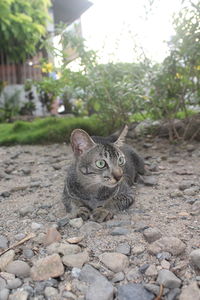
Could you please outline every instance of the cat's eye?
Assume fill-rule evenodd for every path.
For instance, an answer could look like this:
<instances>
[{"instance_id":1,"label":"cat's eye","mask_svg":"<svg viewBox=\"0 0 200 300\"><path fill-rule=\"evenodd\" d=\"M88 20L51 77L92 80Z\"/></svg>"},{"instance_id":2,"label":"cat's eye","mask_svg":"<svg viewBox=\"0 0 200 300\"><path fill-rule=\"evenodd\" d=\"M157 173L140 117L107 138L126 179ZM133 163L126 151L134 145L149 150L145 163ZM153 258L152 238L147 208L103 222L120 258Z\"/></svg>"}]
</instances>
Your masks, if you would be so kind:
<instances>
[{"instance_id":1,"label":"cat's eye","mask_svg":"<svg viewBox=\"0 0 200 300\"><path fill-rule=\"evenodd\" d=\"M121 166L125 164L125 160L124 156L120 156L118 159L118 164Z\"/></svg>"},{"instance_id":2,"label":"cat's eye","mask_svg":"<svg viewBox=\"0 0 200 300\"><path fill-rule=\"evenodd\" d=\"M101 169L105 167L106 165L106 164L105 160L97 160L96 162L96 166Z\"/></svg>"}]
</instances>

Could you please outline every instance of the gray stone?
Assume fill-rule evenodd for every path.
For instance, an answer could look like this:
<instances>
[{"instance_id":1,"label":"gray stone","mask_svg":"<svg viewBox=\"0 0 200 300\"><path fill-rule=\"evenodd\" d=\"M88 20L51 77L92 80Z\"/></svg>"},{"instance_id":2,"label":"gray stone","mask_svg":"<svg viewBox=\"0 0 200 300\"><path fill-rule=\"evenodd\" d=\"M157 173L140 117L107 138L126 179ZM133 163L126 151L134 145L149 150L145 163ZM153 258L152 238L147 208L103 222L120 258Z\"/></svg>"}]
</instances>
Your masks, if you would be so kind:
<instances>
[{"instance_id":1,"label":"gray stone","mask_svg":"<svg viewBox=\"0 0 200 300\"><path fill-rule=\"evenodd\" d=\"M185 250L186 246L181 240L175 237L164 237L157 240L150 245L149 248L149 252L152 254L157 254L160 252L168 252L172 254L173 255L178 255L182 253Z\"/></svg>"},{"instance_id":2,"label":"gray stone","mask_svg":"<svg viewBox=\"0 0 200 300\"><path fill-rule=\"evenodd\" d=\"M181 289L179 288L173 288L175 289L170 289L169 294L168 292L165 296L165 300L175 300L179 298L176 298L180 295L181 291Z\"/></svg>"},{"instance_id":3,"label":"gray stone","mask_svg":"<svg viewBox=\"0 0 200 300\"><path fill-rule=\"evenodd\" d=\"M181 280L177 277L170 271L165 269L163 269L159 271L157 281L158 283L163 285L164 287L171 288L179 288L181 284Z\"/></svg>"},{"instance_id":4,"label":"gray stone","mask_svg":"<svg viewBox=\"0 0 200 300\"><path fill-rule=\"evenodd\" d=\"M101 280L103 277L106 281L107 280L100 272L90 265L86 264L82 269L79 276L79 280L84 281L89 284L91 284L95 281L97 280Z\"/></svg>"},{"instance_id":5,"label":"gray stone","mask_svg":"<svg viewBox=\"0 0 200 300\"><path fill-rule=\"evenodd\" d=\"M109 228L116 227L124 226L128 226L131 225L131 221L129 220L110 220L106 222L106 226Z\"/></svg>"},{"instance_id":6,"label":"gray stone","mask_svg":"<svg viewBox=\"0 0 200 300\"><path fill-rule=\"evenodd\" d=\"M172 255L168 252L160 252L156 255L157 259L162 260L169 260L170 259Z\"/></svg>"},{"instance_id":7,"label":"gray stone","mask_svg":"<svg viewBox=\"0 0 200 300\"><path fill-rule=\"evenodd\" d=\"M200 249L195 249L197 250L193 250L190 254L190 258L193 264L194 265L198 268L200 269Z\"/></svg>"},{"instance_id":8,"label":"gray stone","mask_svg":"<svg viewBox=\"0 0 200 300\"><path fill-rule=\"evenodd\" d=\"M9 290L6 288L2 288L4 289L0 289L0 300L8 300L9 294Z\"/></svg>"},{"instance_id":9,"label":"gray stone","mask_svg":"<svg viewBox=\"0 0 200 300\"><path fill-rule=\"evenodd\" d=\"M116 248L115 251L122 254L126 255L130 255L131 248L129 244L127 243L121 243L123 244L119 244Z\"/></svg>"},{"instance_id":10,"label":"gray stone","mask_svg":"<svg viewBox=\"0 0 200 300\"><path fill-rule=\"evenodd\" d=\"M184 194L188 196L195 196L198 191L199 191L199 187L192 187L188 189L186 189L184 190Z\"/></svg>"},{"instance_id":11,"label":"gray stone","mask_svg":"<svg viewBox=\"0 0 200 300\"><path fill-rule=\"evenodd\" d=\"M161 238L162 235L161 234L160 230L157 228L147 228L149 229L145 229L143 233L144 236L146 240L150 243L151 243Z\"/></svg>"},{"instance_id":12,"label":"gray stone","mask_svg":"<svg viewBox=\"0 0 200 300\"><path fill-rule=\"evenodd\" d=\"M190 282L190 285L182 289L182 291L180 295L179 300L200 300L200 290L196 282L192 282L191 284Z\"/></svg>"},{"instance_id":13,"label":"gray stone","mask_svg":"<svg viewBox=\"0 0 200 300\"><path fill-rule=\"evenodd\" d=\"M27 216L29 213L33 213L34 209L34 207L32 206L26 206L21 208L20 207L19 214L21 217Z\"/></svg>"},{"instance_id":14,"label":"gray stone","mask_svg":"<svg viewBox=\"0 0 200 300\"><path fill-rule=\"evenodd\" d=\"M145 284L143 285L145 289L151 292L157 296L159 295L160 291L160 286L154 284L148 283L149 284ZM166 295L169 291L169 289L168 288L164 288L163 291L163 293L161 294Z\"/></svg>"},{"instance_id":15,"label":"gray stone","mask_svg":"<svg viewBox=\"0 0 200 300\"><path fill-rule=\"evenodd\" d=\"M146 269L145 274L147 277L155 277L159 274L158 273L156 266L153 264L151 265Z\"/></svg>"},{"instance_id":16,"label":"gray stone","mask_svg":"<svg viewBox=\"0 0 200 300\"><path fill-rule=\"evenodd\" d=\"M80 272L81 274L81 269L76 267L75 267L73 268L72 269L71 274L73 278L79 278Z\"/></svg>"},{"instance_id":17,"label":"gray stone","mask_svg":"<svg viewBox=\"0 0 200 300\"><path fill-rule=\"evenodd\" d=\"M8 246L8 240L5 236L1 235L0 236L0 249L6 249Z\"/></svg>"},{"instance_id":18,"label":"gray stone","mask_svg":"<svg viewBox=\"0 0 200 300\"><path fill-rule=\"evenodd\" d=\"M184 182L180 184L179 183L179 188L182 192L183 191L190 188L192 184L191 182Z\"/></svg>"},{"instance_id":19,"label":"gray stone","mask_svg":"<svg viewBox=\"0 0 200 300\"><path fill-rule=\"evenodd\" d=\"M156 178L152 176L143 176L143 181L144 185L149 186L155 186L157 183L157 178Z\"/></svg>"},{"instance_id":20,"label":"gray stone","mask_svg":"<svg viewBox=\"0 0 200 300\"><path fill-rule=\"evenodd\" d=\"M130 284L123 285L118 288L118 295L117 299L120 300L131 300L135 299L140 300L152 300L155 298L153 293L150 292L145 289L141 284L129 283Z\"/></svg>"},{"instance_id":21,"label":"gray stone","mask_svg":"<svg viewBox=\"0 0 200 300\"><path fill-rule=\"evenodd\" d=\"M15 256L15 254L14 250L11 249L0 256L0 271L4 271L7 265L11 262L12 262Z\"/></svg>"},{"instance_id":22,"label":"gray stone","mask_svg":"<svg viewBox=\"0 0 200 300\"><path fill-rule=\"evenodd\" d=\"M26 235L24 233L20 233L15 235L15 240L19 241L25 238Z\"/></svg>"},{"instance_id":23,"label":"gray stone","mask_svg":"<svg viewBox=\"0 0 200 300\"><path fill-rule=\"evenodd\" d=\"M10 289L16 289L22 285L22 281L18 278L16 278L12 280L8 280L7 283L7 288Z\"/></svg>"},{"instance_id":24,"label":"gray stone","mask_svg":"<svg viewBox=\"0 0 200 300\"><path fill-rule=\"evenodd\" d=\"M102 225L98 223L91 221L86 222L80 229L80 231L82 234L86 234L89 235L94 232L98 231L102 229Z\"/></svg>"},{"instance_id":25,"label":"gray stone","mask_svg":"<svg viewBox=\"0 0 200 300\"><path fill-rule=\"evenodd\" d=\"M192 206L191 211L191 215L196 216L200 215L200 200L197 200L197 202L196 200Z\"/></svg>"},{"instance_id":26,"label":"gray stone","mask_svg":"<svg viewBox=\"0 0 200 300\"><path fill-rule=\"evenodd\" d=\"M62 294L62 298L63 296L62 300L64 297L64 299L71 300L77 300L77 296L71 292L69 291L64 291Z\"/></svg>"},{"instance_id":27,"label":"gray stone","mask_svg":"<svg viewBox=\"0 0 200 300\"><path fill-rule=\"evenodd\" d=\"M39 223L33 222L31 225L31 229L35 231L36 231L42 228L43 226L44 225Z\"/></svg>"},{"instance_id":28,"label":"gray stone","mask_svg":"<svg viewBox=\"0 0 200 300\"><path fill-rule=\"evenodd\" d=\"M80 246L71 244L63 243L59 243L57 242L50 245L46 248L48 254L52 254L56 253L61 254L64 256L67 255L76 254L80 252L81 250Z\"/></svg>"},{"instance_id":29,"label":"gray stone","mask_svg":"<svg viewBox=\"0 0 200 300\"><path fill-rule=\"evenodd\" d=\"M26 278L24 277L29 277L30 273L30 267L26 262L18 260L14 260L16 261L11 262L7 265L6 270L7 272L15 275L19 277Z\"/></svg>"},{"instance_id":30,"label":"gray stone","mask_svg":"<svg viewBox=\"0 0 200 300\"><path fill-rule=\"evenodd\" d=\"M27 300L29 295L28 296L28 292L19 290L20 291L17 291L13 294L9 296L9 300Z\"/></svg>"},{"instance_id":31,"label":"gray stone","mask_svg":"<svg viewBox=\"0 0 200 300\"><path fill-rule=\"evenodd\" d=\"M58 295L58 290L53 287L46 287L44 291L44 295L45 295L47 299L50 299Z\"/></svg>"},{"instance_id":32,"label":"gray stone","mask_svg":"<svg viewBox=\"0 0 200 300\"><path fill-rule=\"evenodd\" d=\"M1 290L6 287L6 281L2 278L0 276L0 290Z\"/></svg>"},{"instance_id":33,"label":"gray stone","mask_svg":"<svg viewBox=\"0 0 200 300\"><path fill-rule=\"evenodd\" d=\"M71 226L78 229L83 225L83 219L81 218L74 218L76 219L71 219L69 222L70 226Z\"/></svg>"},{"instance_id":34,"label":"gray stone","mask_svg":"<svg viewBox=\"0 0 200 300\"><path fill-rule=\"evenodd\" d=\"M97 280L91 285L90 286L86 294L85 299L86 300L113 300L114 296L114 289L112 285L109 281L105 280Z\"/></svg>"},{"instance_id":35,"label":"gray stone","mask_svg":"<svg viewBox=\"0 0 200 300\"><path fill-rule=\"evenodd\" d=\"M115 252L105 252L99 256L100 261L107 267L112 271L117 273L118 272L123 271L127 266L128 268L129 262L127 256L126 256L123 254Z\"/></svg>"},{"instance_id":36,"label":"gray stone","mask_svg":"<svg viewBox=\"0 0 200 300\"><path fill-rule=\"evenodd\" d=\"M110 235L111 233L112 236L125 235L129 234L130 231L126 228L120 227L116 227L111 231Z\"/></svg>"},{"instance_id":37,"label":"gray stone","mask_svg":"<svg viewBox=\"0 0 200 300\"><path fill-rule=\"evenodd\" d=\"M121 272L114 274L114 275L112 279L113 284L114 283L119 282L123 280L124 280L125 276L123 272Z\"/></svg>"},{"instance_id":38,"label":"gray stone","mask_svg":"<svg viewBox=\"0 0 200 300\"><path fill-rule=\"evenodd\" d=\"M24 249L23 251L23 255L24 257L29 259L33 257L34 256L34 252L30 249Z\"/></svg>"},{"instance_id":39,"label":"gray stone","mask_svg":"<svg viewBox=\"0 0 200 300\"><path fill-rule=\"evenodd\" d=\"M130 269L126 274L126 278L127 280L132 282L138 280L138 279L142 279L142 276L138 269Z\"/></svg>"},{"instance_id":40,"label":"gray stone","mask_svg":"<svg viewBox=\"0 0 200 300\"><path fill-rule=\"evenodd\" d=\"M87 251L83 251L83 252L75 254L67 255L63 256L62 258L63 264L69 267L71 267L82 268L82 267L85 263L89 261L89 256Z\"/></svg>"}]
</instances>

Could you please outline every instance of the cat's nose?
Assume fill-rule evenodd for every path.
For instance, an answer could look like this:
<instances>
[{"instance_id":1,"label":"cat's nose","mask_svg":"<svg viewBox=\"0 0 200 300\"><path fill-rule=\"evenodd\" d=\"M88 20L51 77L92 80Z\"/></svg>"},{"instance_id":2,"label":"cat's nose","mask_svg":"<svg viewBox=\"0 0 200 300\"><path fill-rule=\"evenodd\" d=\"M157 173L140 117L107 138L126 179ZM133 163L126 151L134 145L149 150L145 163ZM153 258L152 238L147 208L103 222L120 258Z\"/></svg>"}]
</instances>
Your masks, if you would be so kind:
<instances>
[{"instance_id":1,"label":"cat's nose","mask_svg":"<svg viewBox=\"0 0 200 300\"><path fill-rule=\"evenodd\" d=\"M120 169L115 169L114 171L113 169L112 175L115 180L118 181L122 178L123 174L123 171Z\"/></svg>"}]
</instances>

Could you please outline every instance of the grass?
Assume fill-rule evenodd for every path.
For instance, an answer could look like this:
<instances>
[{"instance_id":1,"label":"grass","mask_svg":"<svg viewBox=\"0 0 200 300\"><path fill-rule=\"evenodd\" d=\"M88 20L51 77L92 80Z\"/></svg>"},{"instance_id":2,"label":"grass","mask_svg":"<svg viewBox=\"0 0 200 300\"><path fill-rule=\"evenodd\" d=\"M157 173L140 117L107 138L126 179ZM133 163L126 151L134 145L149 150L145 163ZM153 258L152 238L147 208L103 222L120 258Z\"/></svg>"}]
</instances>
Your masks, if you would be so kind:
<instances>
[{"instance_id":1,"label":"grass","mask_svg":"<svg viewBox=\"0 0 200 300\"><path fill-rule=\"evenodd\" d=\"M69 143L70 135L73 129L77 128L81 128L87 132L92 135L106 135L107 133L104 127L104 124L100 124L96 118L97 117L93 116L89 118L68 118L50 117L43 119L36 119L32 122L18 121L14 123L10 124L0 124L0 145L26 144L45 144L66 142Z\"/></svg>"}]
</instances>

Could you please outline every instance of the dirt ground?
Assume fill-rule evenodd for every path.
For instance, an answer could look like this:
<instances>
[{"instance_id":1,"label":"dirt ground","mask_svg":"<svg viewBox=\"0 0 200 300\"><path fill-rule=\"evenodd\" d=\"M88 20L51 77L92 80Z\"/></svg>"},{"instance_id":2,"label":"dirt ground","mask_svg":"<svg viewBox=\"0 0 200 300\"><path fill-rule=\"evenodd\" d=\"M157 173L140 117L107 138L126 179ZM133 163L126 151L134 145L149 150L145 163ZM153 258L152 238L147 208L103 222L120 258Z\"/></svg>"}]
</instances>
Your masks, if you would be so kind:
<instances>
[{"instance_id":1,"label":"dirt ground","mask_svg":"<svg viewBox=\"0 0 200 300\"><path fill-rule=\"evenodd\" d=\"M189 257L192 250L200 248L200 144L196 142L187 144L170 145L167 140L146 138L146 140L128 140L144 158L147 166L151 173L147 178L146 184L138 184L136 190L137 195L135 204L126 212L119 213L113 219L121 228L125 228L127 232L115 235L111 233L114 227L111 222L102 224L98 231L90 234L86 234L80 246L89 251L90 261L94 266L98 259L99 255L105 252L114 252L118 244L126 244L130 246L131 252L128 256L130 264L128 268L139 268L146 264L155 266L158 272L161 267L161 262L156 255L149 252L150 243L144 238L144 230L148 228L156 228L160 233L162 237L176 237L186 244L185 250L178 255L172 255L164 260L169 263L168 268L182 280L182 286L186 286L191 282L199 280L199 271L192 266ZM27 234L34 231L38 234L43 233L66 215L61 199L66 168L72 159L71 146L55 144L43 146L24 146L0 147L0 234L6 237L8 241L8 246L18 241ZM83 235L82 229L67 225L58 228L63 239ZM142 276L131 280L126 278L116 285L131 282L155 282L156 274L146 276L144 272ZM21 256L22 246L18 246L15 250L18 258L28 261L31 267L32 261ZM110 279L113 275L105 271L104 275ZM26 246L33 247L33 243L29 241ZM81 298L77 291L73 291L75 296ZM37 230L33 224L39 224ZM38 256L42 255L39 249ZM44 248L39 244L38 248Z\"/></svg>"}]
</instances>

